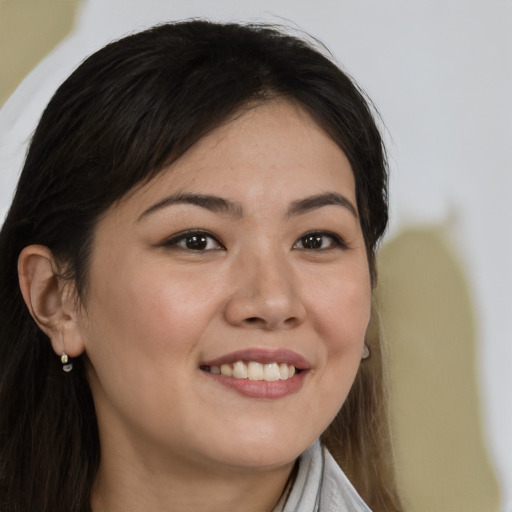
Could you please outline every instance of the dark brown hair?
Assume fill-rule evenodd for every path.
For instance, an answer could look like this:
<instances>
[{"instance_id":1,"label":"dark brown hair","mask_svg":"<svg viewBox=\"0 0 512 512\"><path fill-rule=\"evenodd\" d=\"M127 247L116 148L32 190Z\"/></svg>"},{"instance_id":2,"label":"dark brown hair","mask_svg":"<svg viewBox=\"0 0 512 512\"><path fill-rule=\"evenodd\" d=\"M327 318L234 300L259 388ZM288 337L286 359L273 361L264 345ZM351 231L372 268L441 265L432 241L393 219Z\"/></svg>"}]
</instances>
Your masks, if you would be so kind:
<instances>
[{"instance_id":1,"label":"dark brown hair","mask_svg":"<svg viewBox=\"0 0 512 512\"><path fill-rule=\"evenodd\" d=\"M90 57L60 86L44 112L33 137L15 196L0 235L0 508L20 512L76 512L89 510L90 491L99 463L100 449L94 407L82 359L75 360L73 374L64 374L46 336L37 327L24 304L17 281L17 260L21 250L29 244L45 244L68 271L66 277L74 280L79 297L85 298L93 229L103 213L130 190L148 181L205 135L248 104L278 97L290 99L306 109L348 156L355 177L357 202L373 283L376 279L374 250L387 225L387 170L383 145L368 102L353 81L314 45L269 26L224 24L195 20L164 24L113 42ZM377 511L401 511L395 489L383 384L379 339L370 342L373 357L362 365L347 401L322 438L368 504Z\"/></svg>"}]
</instances>

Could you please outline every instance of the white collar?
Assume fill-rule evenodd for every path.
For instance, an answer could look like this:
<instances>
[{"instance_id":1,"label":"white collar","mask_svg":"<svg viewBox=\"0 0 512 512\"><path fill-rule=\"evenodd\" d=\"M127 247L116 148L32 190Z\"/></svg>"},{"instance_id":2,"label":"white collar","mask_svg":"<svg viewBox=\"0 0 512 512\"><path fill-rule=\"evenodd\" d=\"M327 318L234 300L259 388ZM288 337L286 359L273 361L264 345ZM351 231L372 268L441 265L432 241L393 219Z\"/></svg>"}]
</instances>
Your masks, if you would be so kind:
<instances>
[{"instance_id":1,"label":"white collar","mask_svg":"<svg viewBox=\"0 0 512 512\"><path fill-rule=\"evenodd\" d=\"M366 505L331 455L321 444L318 439L300 456L298 473L292 489L287 500L285 495L272 512L371 512L370 508Z\"/></svg>"}]
</instances>

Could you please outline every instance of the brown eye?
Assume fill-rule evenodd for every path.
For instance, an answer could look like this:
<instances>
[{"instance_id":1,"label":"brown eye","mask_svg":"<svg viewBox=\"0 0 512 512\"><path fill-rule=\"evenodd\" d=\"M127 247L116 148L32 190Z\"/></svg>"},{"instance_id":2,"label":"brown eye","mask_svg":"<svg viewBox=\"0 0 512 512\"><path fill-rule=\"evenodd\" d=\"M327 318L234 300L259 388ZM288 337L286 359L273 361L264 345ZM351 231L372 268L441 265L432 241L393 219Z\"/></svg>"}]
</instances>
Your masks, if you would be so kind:
<instances>
[{"instance_id":1,"label":"brown eye","mask_svg":"<svg viewBox=\"0 0 512 512\"><path fill-rule=\"evenodd\" d=\"M311 232L313 233L308 233L303 236L295 243L294 247L295 249L310 250L325 250L340 247L345 247L345 245L339 236L332 233L322 232Z\"/></svg>"},{"instance_id":2,"label":"brown eye","mask_svg":"<svg viewBox=\"0 0 512 512\"><path fill-rule=\"evenodd\" d=\"M196 250L205 250L208 246L208 237L201 235L193 235L187 236L184 240L184 245L187 249Z\"/></svg>"},{"instance_id":3,"label":"brown eye","mask_svg":"<svg viewBox=\"0 0 512 512\"><path fill-rule=\"evenodd\" d=\"M165 243L165 247L174 247L186 250L195 251L223 250L224 248L214 236L206 232L199 232L193 232L183 233L174 237Z\"/></svg>"},{"instance_id":4,"label":"brown eye","mask_svg":"<svg viewBox=\"0 0 512 512\"><path fill-rule=\"evenodd\" d=\"M307 236L302 238L300 241L302 245L302 248L309 249L319 249L323 247L324 241L324 237L319 235L309 235Z\"/></svg>"}]
</instances>

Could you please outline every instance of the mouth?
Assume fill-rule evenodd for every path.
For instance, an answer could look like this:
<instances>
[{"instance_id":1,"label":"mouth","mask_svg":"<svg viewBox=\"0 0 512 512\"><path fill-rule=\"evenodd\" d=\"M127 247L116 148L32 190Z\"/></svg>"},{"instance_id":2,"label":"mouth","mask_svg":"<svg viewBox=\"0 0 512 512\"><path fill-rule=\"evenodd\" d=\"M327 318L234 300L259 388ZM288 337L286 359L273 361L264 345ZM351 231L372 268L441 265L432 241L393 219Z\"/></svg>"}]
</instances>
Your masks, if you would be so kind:
<instances>
[{"instance_id":1,"label":"mouth","mask_svg":"<svg viewBox=\"0 0 512 512\"><path fill-rule=\"evenodd\" d=\"M217 375L222 375L228 377L233 377L237 379L248 379L254 381L264 381L271 382L288 380L298 373L302 372L303 370L295 367L294 365L282 362L261 363L256 361L247 361L239 360L234 363L208 366L203 365L199 366L201 370Z\"/></svg>"},{"instance_id":2,"label":"mouth","mask_svg":"<svg viewBox=\"0 0 512 512\"><path fill-rule=\"evenodd\" d=\"M249 349L231 353L210 361L203 361L198 368L213 380L245 396L256 398L280 398L299 391L303 384L305 376L310 369L310 365L304 357L292 351L284 349L279 350L255 349Z\"/></svg>"}]
</instances>

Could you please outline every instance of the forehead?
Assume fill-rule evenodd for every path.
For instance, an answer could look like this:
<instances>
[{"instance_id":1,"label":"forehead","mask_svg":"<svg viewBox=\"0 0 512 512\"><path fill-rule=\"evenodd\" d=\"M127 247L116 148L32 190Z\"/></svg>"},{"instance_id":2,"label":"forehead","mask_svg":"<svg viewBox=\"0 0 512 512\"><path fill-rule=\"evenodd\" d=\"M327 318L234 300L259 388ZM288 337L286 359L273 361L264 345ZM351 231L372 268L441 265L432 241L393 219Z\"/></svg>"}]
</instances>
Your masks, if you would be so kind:
<instances>
[{"instance_id":1,"label":"forehead","mask_svg":"<svg viewBox=\"0 0 512 512\"><path fill-rule=\"evenodd\" d=\"M342 150L334 141L303 108L296 104L285 100L273 100L265 103L251 106L239 112L222 125L205 136L170 166L133 194L128 195L126 199L142 211L149 202L166 193L180 191L202 193L212 193L228 198L232 197L269 203L274 199L286 201L329 191L341 192L355 202L355 185L351 166Z\"/></svg>"}]
</instances>

